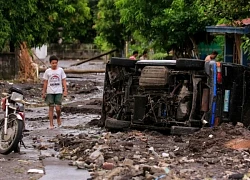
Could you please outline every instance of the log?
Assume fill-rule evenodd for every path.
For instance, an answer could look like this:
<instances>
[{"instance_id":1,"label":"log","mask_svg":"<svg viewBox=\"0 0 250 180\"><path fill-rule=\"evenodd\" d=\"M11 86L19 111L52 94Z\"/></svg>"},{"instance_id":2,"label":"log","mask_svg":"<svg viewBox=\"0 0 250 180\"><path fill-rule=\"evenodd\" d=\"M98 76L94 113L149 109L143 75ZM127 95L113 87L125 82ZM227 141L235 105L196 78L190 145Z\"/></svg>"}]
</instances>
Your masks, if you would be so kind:
<instances>
[{"instance_id":1,"label":"log","mask_svg":"<svg viewBox=\"0 0 250 180\"><path fill-rule=\"evenodd\" d=\"M64 72L67 74L80 74L95 73L104 73L105 71L105 69L97 69L99 70L93 69L82 70L68 69L64 69ZM39 68L39 72L45 72L46 68Z\"/></svg>"},{"instance_id":2,"label":"log","mask_svg":"<svg viewBox=\"0 0 250 180\"><path fill-rule=\"evenodd\" d=\"M70 65L72 68L72 66L76 66L87 62L93 60L97 59L101 57L112 53L117 51L117 49L114 49L105 53L103 53L99 55L95 56L85 60L83 60L77 63Z\"/></svg>"}]
</instances>

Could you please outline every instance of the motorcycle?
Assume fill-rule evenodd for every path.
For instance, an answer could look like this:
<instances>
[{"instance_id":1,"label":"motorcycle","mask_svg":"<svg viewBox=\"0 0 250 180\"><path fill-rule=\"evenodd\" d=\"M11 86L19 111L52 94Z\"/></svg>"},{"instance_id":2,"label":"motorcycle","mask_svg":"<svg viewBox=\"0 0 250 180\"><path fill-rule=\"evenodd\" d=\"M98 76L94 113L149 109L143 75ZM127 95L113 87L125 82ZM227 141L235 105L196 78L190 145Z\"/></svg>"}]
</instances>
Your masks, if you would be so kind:
<instances>
[{"instance_id":1,"label":"motorcycle","mask_svg":"<svg viewBox=\"0 0 250 180\"><path fill-rule=\"evenodd\" d=\"M23 92L19 89L15 87L11 87L8 92L9 93L2 93L4 96L1 101L2 110L4 111L4 119L0 120L0 154L2 154L6 155L12 152L12 151L16 152L20 152L20 147L22 144L26 148L24 144L22 139L23 137L23 132L25 128L25 110L24 106L26 103L24 100Z\"/></svg>"}]
</instances>

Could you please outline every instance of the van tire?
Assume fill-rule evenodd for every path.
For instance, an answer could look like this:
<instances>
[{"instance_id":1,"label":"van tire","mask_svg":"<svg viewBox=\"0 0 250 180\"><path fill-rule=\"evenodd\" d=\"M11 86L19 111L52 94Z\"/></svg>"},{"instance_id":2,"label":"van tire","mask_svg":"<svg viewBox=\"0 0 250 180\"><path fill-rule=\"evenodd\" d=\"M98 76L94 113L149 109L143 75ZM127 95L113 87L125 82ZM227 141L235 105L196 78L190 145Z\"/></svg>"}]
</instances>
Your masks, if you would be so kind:
<instances>
[{"instance_id":1,"label":"van tire","mask_svg":"<svg viewBox=\"0 0 250 180\"><path fill-rule=\"evenodd\" d=\"M125 58L118 58L114 57L110 60L109 64L118 66L129 67L135 67L135 65L137 61L138 60L132 60Z\"/></svg>"},{"instance_id":2,"label":"van tire","mask_svg":"<svg viewBox=\"0 0 250 180\"><path fill-rule=\"evenodd\" d=\"M181 59L177 59L176 62L176 67L177 69L181 69L186 70L184 69L191 70L200 70L204 69L205 63L205 61L203 60L193 59L183 58L179 58Z\"/></svg>"},{"instance_id":3,"label":"van tire","mask_svg":"<svg viewBox=\"0 0 250 180\"><path fill-rule=\"evenodd\" d=\"M124 129L129 128L131 123L130 121L126 121L118 120L111 118L107 118L105 122L105 128L110 129Z\"/></svg>"}]
</instances>

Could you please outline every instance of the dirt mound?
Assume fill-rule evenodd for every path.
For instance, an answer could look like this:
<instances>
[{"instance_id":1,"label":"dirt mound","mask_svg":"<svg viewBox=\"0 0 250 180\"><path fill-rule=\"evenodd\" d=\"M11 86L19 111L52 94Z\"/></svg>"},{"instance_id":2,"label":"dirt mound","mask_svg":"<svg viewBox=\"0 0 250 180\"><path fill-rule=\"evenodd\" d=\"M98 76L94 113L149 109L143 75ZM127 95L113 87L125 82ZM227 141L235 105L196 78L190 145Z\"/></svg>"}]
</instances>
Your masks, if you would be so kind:
<instances>
[{"instance_id":1,"label":"dirt mound","mask_svg":"<svg viewBox=\"0 0 250 180\"><path fill-rule=\"evenodd\" d=\"M198 153L208 149L214 148L222 150L226 149L225 144L229 141L240 137L243 138L248 138L250 134L248 130L239 125L235 126L228 124L221 124L223 125L217 127L211 128L205 128L189 136L189 145L188 147L191 152Z\"/></svg>"},{"instance_id":2,"label":"dirt mound","mask_svg":"<svg viewBox=\"0 0 250 180\"><path fill-rule=\"evenodd\" d=\"M194 134L186 136L167 136L154 131L135 131L111 133L101 129L89 127L90 133L83 133L76 136L60 136L56 145L60 150L59 157L62 159L68 159L73 161L69 164L76 166L81 169L87 169L92 172L92 177L97 180L106 179L119 179L123 178L136 179L156 179L161 177L167 179L203 179L207 178L226 179L231 175L235 173L246 173L245 169L250 166L249 154L249 150L241 151L231 149L233 140L250 138L248 130L240 126L233 126L229 124L223 124L222 126L211 128L204 128ZM93 123L98 122L94 119ZM245 141L239 141L244 143Z\"/></svg>"}]
</instances>

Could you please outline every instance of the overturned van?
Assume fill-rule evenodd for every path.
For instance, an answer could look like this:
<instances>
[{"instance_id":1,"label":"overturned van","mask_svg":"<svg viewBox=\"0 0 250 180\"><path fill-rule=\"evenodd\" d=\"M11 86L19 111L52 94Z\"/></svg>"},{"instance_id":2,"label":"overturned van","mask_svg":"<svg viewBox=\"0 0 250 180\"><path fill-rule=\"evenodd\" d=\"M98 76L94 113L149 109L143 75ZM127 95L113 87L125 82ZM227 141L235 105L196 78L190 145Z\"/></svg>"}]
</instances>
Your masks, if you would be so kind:
<instances>
[{"instance_id":1,"label":"overturned van","mask_svg":"<svg viewBox=\"0 0 250 180\"><path fill-rule=\"evenodd\" d=\"M181 132L194 131L204 126L216 126L224 122L229 122L233 124L241 122L248 127L250 123L250 69L244 66L235 64L214 61L206 62L202 60L190 59L164 60L145 60L137 61L121 58L112 58L106 66L102 111L101 124L107 128L111 129L134 128L132 127L151 129L156 129L163 130L168 129L174 132Z\"/></svg>"}]
</instances>

